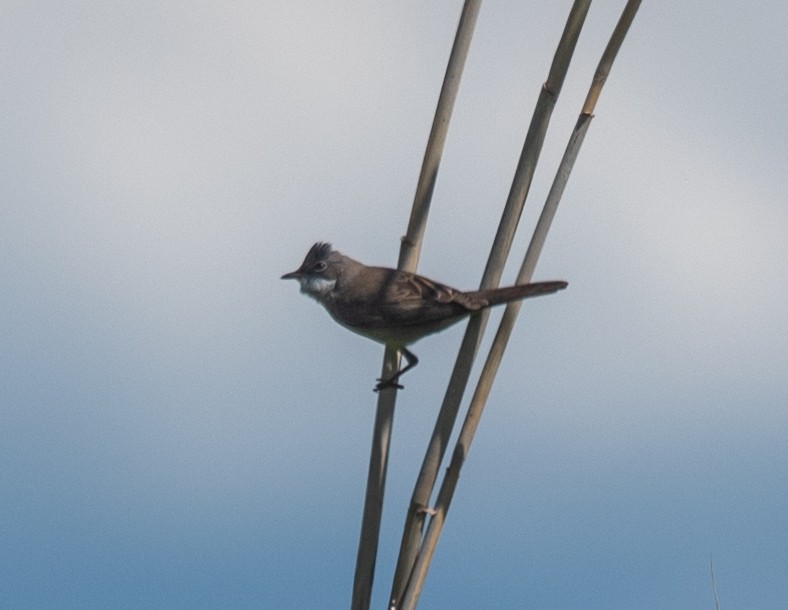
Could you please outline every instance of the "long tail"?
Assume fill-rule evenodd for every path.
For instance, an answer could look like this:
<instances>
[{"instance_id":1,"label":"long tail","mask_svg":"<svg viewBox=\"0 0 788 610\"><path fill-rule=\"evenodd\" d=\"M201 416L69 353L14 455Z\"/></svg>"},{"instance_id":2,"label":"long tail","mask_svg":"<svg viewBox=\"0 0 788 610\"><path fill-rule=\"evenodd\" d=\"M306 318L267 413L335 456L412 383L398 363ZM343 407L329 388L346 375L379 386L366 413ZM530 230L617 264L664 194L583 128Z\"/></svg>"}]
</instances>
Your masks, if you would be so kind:
<instances>
[{"instance_id":1,"label":"long tail","mask_svg":"<svg viewBox=\"0 0 788 610\"><path fill-rule=\"evenodd\" d=\"M568 283L564 281L546 281L493 289L488 289L465 293L466 295L475 301L485 302L489 305L495 305L504 303L515 300L554 293L567 287Z\"/></svg>"}]
</instances>

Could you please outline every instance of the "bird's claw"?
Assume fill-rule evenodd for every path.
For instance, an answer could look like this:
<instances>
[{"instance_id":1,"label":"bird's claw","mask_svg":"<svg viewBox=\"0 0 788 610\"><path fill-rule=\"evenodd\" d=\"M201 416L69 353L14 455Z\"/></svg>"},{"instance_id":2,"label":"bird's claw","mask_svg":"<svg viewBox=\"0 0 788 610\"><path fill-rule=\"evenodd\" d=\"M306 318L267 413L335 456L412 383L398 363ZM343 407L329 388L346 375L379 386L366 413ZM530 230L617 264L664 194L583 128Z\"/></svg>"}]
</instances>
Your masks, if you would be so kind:
<instances>
[{"instance_id":1,"label":"bird's claw","mask_svg":"<svg viewBox=\"0 0 788 610\"><path fill-rule=\"evenodd\" d=\"M384 389L393 388L400 389L404 389L404 386L398 383L397 383L395 379L385 379L379 378L375 381L378 381L373 391L377 393Z\"/></svg>"}]
</instances>

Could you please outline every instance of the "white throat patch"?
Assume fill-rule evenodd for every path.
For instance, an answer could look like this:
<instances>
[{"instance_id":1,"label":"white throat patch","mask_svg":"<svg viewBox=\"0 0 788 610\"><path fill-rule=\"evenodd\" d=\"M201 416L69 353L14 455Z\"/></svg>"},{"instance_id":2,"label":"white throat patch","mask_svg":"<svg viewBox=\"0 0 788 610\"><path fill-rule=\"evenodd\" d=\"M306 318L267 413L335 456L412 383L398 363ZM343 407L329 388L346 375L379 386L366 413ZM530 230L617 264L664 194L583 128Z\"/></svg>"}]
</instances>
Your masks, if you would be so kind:
<instances>
[{"instance_id":1,"label":"white throat patch","mask_svg":"<svg viewBox=\"0 0 788 610\"><path fill-rule=\"evenodd\" d=\"M299 277L300 287L301 285L300 291L305 294L321 301L328 299L336 283L336 279L330 279L311 277Z\"/></svg>"}]
</instances>

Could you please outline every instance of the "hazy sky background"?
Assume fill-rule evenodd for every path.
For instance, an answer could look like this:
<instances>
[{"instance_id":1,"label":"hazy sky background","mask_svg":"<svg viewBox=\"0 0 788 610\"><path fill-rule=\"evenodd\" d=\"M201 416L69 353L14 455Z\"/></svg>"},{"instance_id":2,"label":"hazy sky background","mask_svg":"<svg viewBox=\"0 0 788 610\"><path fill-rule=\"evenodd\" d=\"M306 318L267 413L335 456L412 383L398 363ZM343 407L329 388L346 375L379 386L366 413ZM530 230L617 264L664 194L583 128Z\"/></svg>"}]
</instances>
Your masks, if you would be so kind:
<instances>
[{"instance_id":1,"label":"hazy sky background","mask_svg":"<svg viewBox=\"0 0 788 610\"><path fill-rule=\"evenodd\" d=\"M0 7L0 367L0 605L11 608L344 608L349 603L382 347L345 331L280 275L297 267L310 244L320 239L365 262L394 265L462 3L444 2L1 2ZM535 276L570 281L562 294L527 302L516 327L446 524L422 599L422 608L713 608L709 557L713 556L721 608L783 609L788 598L788 166L786 2L700 3L645 1L612 71ZM462 289L478 285L532 111L571 2L486 2L481 11L440 172L419 270ZM461 326L414 346L421 362L398 399L374 604L384 608L408 498L462 334ZM622 2L593 4L549 134L505 280L512 282L552 176Z\"/></svg>"}]
</instances>

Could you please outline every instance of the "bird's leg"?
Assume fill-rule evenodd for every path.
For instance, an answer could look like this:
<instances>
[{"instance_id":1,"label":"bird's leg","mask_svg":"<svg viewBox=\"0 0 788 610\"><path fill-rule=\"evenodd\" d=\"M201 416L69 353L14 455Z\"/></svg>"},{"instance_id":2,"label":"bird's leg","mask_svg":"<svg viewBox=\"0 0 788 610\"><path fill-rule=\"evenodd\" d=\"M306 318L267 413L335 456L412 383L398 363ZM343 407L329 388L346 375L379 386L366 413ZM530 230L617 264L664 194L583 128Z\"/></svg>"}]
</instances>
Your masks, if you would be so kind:
<instances>
[{"instance_id":1,"label":"bird's leg","mask_svg":"<svg viewBox=\"0 0 788 610\"><path fill-rule=\"evenodd\" d=\"M408 363L396 373L389 378L385 380L381 378L377 380L378 384L375 386L374 391L378 392L384 389L393 388L403 389L405 387L397 383L398 379L406 372L415 367L418 363L418 359L414 354L404 347L402 347L398 350Z\"/></svg>"}]
</instances>

